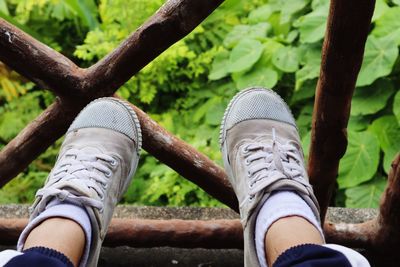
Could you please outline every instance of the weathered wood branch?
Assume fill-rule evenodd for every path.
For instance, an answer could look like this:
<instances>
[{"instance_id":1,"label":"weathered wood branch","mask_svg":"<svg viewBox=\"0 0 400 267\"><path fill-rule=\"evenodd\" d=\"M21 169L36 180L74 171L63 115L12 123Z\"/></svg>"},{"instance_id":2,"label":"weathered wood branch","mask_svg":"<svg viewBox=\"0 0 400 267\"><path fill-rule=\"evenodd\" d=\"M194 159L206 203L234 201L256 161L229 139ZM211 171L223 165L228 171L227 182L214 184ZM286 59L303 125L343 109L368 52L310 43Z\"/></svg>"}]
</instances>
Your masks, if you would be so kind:
<instances>
[{"instance_id":1,"label":"weathered wood branch","mask_svg":"<svg viewBox=\"0 0 400 267\"><path fill-rule=\"evenodd\" d=\"M44 89L50 90L63 97L73 98L77 96L78 90L81 86L80 81L84 71L76 66L73 62L64 56L25 33L0 17L0 60L13 69L22 75L34 82L39 86Z\"/></svg>"},{"instance_id":2,"label":"weathered wood branch","mask_svg":"<svg viewBox=\"0 0 400 267\"><path fill-rule=\"evenodd\" d=\"M231 220L157 220L135 219L113 219L107 234L104 245L113 247L124 245L134 247L155 247L166 246L188 248L202 247L203 248L243 248L243 232L241 223L239 219ZM363 236L365 233L355 228L351 228L352 224L326 224L324 228L328 243L347 244L351 247L360 248L370 248L370 241ZM15 245L20 234L26 225L28 221L27 219L0 219L0 245ZM346 231L335 231L340 228L348 230Z\"/></svg>"},{"instance_id":3,"label":"weathered wood branch","mask_svg":"<svg viewBox=\"0 0 400 267\"><path fill-rule=\"evenodd\" d=\"M363 223L357 224L351 224L342 223L334 224L336 223L325 222L323 227L326 239L328 243L338 244L349 247L356 248L370 249L371 247L376 233L374 225L375 220L371 220Z\"/></svg>"},{"instance_id":4,"label":"weathered wood branch","mask_svg":"<svg viewBox=\"0 0 400 267\"><path fill-rule=\"evenodd\" d=\"M79 101L87 103L95 98L112 95L115 91L135 74L169 47L187 35L220 5L225 0L169 0L147 22L125 40L121 45L102 60L88 69L80 68L67 58L0 18L0 60L37 84L45 89L51 90L64 99L75 103Z\"/></svg>"},{"instance_id":5,"label":"weathered wood branch","mask_svg":"<svg viewBox=\"0 0 400 267\"><path fill-rule=\"evenodd\" d=\"M400 260L400 231L399 227L400 223L400 154L398 154L393 162L391 170L388 177L388 183L382 198L380 206L380 214L375 224L377 231L374 241L373 246L374 253L377 258L379 263L383 266L396 266Z\"/></svg>"},{"instance_id":6,"label":"weathered wood branch","mask_svg":"<svg viewBox=\"0 0 400 267\"><path fill-rule=\"evenodd\" d=\"M183 176L198 185L212 196L238 212L238 205L236 197L227 179L225 172L217 165L207 157L192 147L170 133L159 125L140 109L132 105L140 120L143 136L143 147L155 157L169 166ZM75 117L80 110L80 106L69 107L58 100L41 114L37 119L32 122L0 152L0 185L2 186L28 166L28 164L44 151L60 137L64 134Z\"/></svg>"},{"instance_id":7,"label":"weathered wood branch","mask_svg":"<svg viewBox=\"0 0 400 267\"><path fill-rule=\"evenodd\" d=\"M157 220L135 219L115 219L111 222L104 244L111 247L124 245L134 247L155 247L166 246L188 248L194 248L198 247L205 248L243 248L243 238L242 227L239 220L211 220L207 221L197 220ZM15 245L20 234L28 222L28 219L0 219L0 234L1 238L0 245Z\"/></svg>"},{"instance_id":8,"label":"weathered wood branch","mask_svg":"<svg viewBox=\"0 0 400 267\"><path fill-rule=\"evenodd\" d=\"M375 0L355 0L351 1L341 0L332 0L328 19L326 36L323 45L321 70L317 88L313 116L311 143L308 168L310 179L321 207L321 216L323 220L335 186L338 169L339 161L346 151L347 143L346 129L348 123L351 101L357 78L362 62L365 44L369 31L372 15L374 10Z\"/></svg>"},{"instance_id":9,"label":"weathered wood branch","mask_svg":"<svg viewBox=\"0 0 400 267\"><path fill-rule=\"evenodd\" d=\"M325 223L324 230L328 240L333 240L339 244L352 247L364 248L368 250L368 254L371 261L381 266L396 267L400 259L400 254L397 252L400 251L400 231L399 227L400 221L400 154L398 154L394 160L392 166L388 179L388 183L381 199L379 216L375 219L359 224L335 224Z\"/></svg>"}]
</instances>

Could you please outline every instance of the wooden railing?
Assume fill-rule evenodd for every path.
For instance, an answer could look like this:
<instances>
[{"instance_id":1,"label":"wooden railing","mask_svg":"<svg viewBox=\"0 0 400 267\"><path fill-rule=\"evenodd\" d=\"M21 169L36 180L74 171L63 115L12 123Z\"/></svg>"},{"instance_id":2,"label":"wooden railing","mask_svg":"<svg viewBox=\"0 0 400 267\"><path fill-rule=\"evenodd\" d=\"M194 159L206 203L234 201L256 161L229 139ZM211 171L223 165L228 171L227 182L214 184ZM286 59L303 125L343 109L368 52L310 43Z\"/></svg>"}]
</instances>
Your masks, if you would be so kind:
<instances>
[{"instance_id":1,"label":"wooden railing","mask_svg":"<svg viewBox=\"0 0 400 267\"><path fill-rule=\"evenodd\" d=\"M74 118L84 106L92 100L100 97L113 95L118 88L166 49L189 33L220 5L224 0L170 0L153 16L111 53L93 66L85 69L79 67L62 55L36 40L4 20L0 18L0 60L41 87L54 92L57 96L56 101L20 132L18 136L8 143L0 153L0 186L5 184L22 171L39 155L63 135ZM375 4L375 0L331 0L325 40L323 45L321 70L316 92L309 163L309 175L321 207L321 217L324 218L335 185L340 158L344 155L347 145L346 131L354 88L361 64ZM223 170L207 157L161 127L137 107L134 107L141 122L144 149L186 178L195 183L211 195L238 212L237 200ZM341 244L365 248L370 258L379 261L382 266L396 266L400 256L400 228L400 159L398 155L393 163L386 190L382 199L379 216L374 220L361 224L337 225L325 221L324 227L328 238ZM233 222L225 231L231 231L240 227L237 222ZM191 222L190 226L180 225L180 227L194 227L195 223ZM208 227L199 222L198 227ZM149 235L150 240L156 235ZM162 229L163 225L155 223ZM129 237L134 239L135 235Z\"/></svg>"}]
</instances>

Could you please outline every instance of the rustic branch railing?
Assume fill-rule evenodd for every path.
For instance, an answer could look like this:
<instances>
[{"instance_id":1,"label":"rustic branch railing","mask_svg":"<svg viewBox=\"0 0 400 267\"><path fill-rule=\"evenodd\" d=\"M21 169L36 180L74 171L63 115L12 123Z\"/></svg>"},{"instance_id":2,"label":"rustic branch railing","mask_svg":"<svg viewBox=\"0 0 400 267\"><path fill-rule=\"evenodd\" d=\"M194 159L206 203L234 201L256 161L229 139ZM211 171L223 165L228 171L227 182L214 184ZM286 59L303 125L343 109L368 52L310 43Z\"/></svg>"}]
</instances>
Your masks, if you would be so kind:
<instances>
[{"instance_id":1,"label":"rustic branch railing","mask_svg":"<svg viewBox=\"0 0 400 267\"><path fill-rule=\"evenodd\" d=\"M23 170L41 153L64 134L73 119L85 104L96 98L111 95L133 75L171 45L189 33L223 2L222 0L204 1L175 0L168 2L151 18L116 49L102 60L88 69L82 69L78 67L68 59L24 33L4 20L0 19L0 60L44 88L52 91L57 94L60 98L29 125L0 152L0 185L3 185ZM142 124L144 148L156 157L187 178L196 183L207 192L237 211L237 200L227 180L224 171L205 156L180 140L155 123L143 112L136 109Z\"/></svg>"},{"instance_id":2,"label":"rustic branch railing","mask_svg":"<svg viewBox=\"0 0 400 267\"><path fill-rule=\"evenodd\" d=\"M95 98L112 95L121 85L171 45L189 33L216 8L221 4L224 0L170 0L150 19L109 55L88 69L81 69L68 59L24 33L4 20L0 19L0 60L43 88L51 90L58 96L57 100L32 122L0 152L0 186L5 184L23 170L41 153L60 137L84 105ZM330 200L336 179L339 161L346 149L347 144L346 131L353 91L362 60L366 40L375 4L375 0L332 0L331 3L322 57L321 71L316 94L309 165L310 178L321 206L323 219ZM143 129L144 149L233 209L238 210L236 198L223 170L204 155L168 132L152 120L140 109L134 107L139 117ZM392 252L388 258L396 258L395 248L399 249L400 235L396 227L400 221L400 183L399 156L394 163L387 189L381 205L380 214L376 220L356 225L337 225L326 223L324 227L328 238L339 243L364 247L382 260L387 253ZM237 230L238 223L228 224ZM139 227L137 221L132 224ZM389 250L384 249L391 245Z\"/></svg>"},{"instance_id":3,"label":"rustic branch railing","mask_svg":"<svg viewBox=\"0 0 400 267\"><path fill-rule=\"evenodd\" d=\"M241 224L239 219L231 220L158 220L136 219L113 219L109 228L104 244L111 247L124 245L128 246L141 248L146 247L159 247L163 246L189 248L243 248L243 233ZM0 245L15 245L20 234L27 224L29 219L0 219L0 228L1 240ZM347 244L357 248L367 248L371 246L371 239L354 239L353 234L349 235L346 231L337 231L334 226L329 226L324 229L326 237L328 242L333 243Z\"/></svg>"},{"instance_id":4,"label":"rustic branch railing","mask_svg":"<svg viewBox=\"0 0 400 267\"><path fill-rule=\"evenodd\" d=\"M323 220L333 192L338 172L339 161L345 153L347 146L347 134L346 130L349 117L352 97L363 57L365 44L368 34L376 0L359 0L349 1L335 0L331 2L325 38L322 51L322 58L320 75L317 86L313 116L311 144L308 168L309 175L321 208L321 216Z\"/></svg>"}]
</instances>

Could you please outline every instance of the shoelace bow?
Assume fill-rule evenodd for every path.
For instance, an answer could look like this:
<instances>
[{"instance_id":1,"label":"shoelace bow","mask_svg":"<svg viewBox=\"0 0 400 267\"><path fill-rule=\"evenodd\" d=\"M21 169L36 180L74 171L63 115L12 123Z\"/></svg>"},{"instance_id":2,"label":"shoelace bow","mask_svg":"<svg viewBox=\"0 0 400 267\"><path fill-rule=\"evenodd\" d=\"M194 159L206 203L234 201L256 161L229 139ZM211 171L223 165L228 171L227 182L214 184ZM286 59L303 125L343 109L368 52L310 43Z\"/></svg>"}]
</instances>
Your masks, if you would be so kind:
<instances>
[{"instance_id":1,"label":"shoelace bow","mask_svg":"<svg viewBox=\"0 0 400 267\"><path fill-rule=\"evenodd\" d=\"M103 208L103 204L101 200L103 200L109 177L111 177L112 173L111 169L102 162L99 159L109 163L113 166L117 163L114 158L108 155L100 153L92 154L76 149L69 149L53 172L53 176L49 182L54 183L71 180L80 187L89 188L93 188L101 199L98 200L84 196L78 196L66 190L50 187L39 189L36 195L41 199L37 207L40 212L44 210L48 202L51 198L56 197L62 201L67 199L74 203L79 203L85 206L90 206L99 210L102 212Z\"/></svg>"},{"instance_id":2,"label":"shoelace bow","mask_svg":"<svg viewBox=\"0 0 400 267\"><path fill-rule=\"evenodd\" d=\"M299 150L291 143L281 144L276 140L275 129L272 129L273 140L272 144L261 143L257 142L248 144L242 147L245 158L245 163L248 167L248 175L249 179L250 195L254 195L263 189L277 176L282 176L282 174L288 178L298 180L303 184L303 169L301 157L297 151Z\"/></svg>"}]
</instances>

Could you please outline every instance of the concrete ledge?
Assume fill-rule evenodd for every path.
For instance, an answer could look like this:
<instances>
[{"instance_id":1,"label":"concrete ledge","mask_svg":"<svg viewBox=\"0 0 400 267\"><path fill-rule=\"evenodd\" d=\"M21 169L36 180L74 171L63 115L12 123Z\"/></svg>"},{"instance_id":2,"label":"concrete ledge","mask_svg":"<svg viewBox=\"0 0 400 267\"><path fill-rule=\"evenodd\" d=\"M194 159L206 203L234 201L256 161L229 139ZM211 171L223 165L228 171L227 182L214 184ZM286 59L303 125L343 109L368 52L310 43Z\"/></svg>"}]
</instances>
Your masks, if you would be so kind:
<instances>
[{"instance_id":1,"label":"concrete ledge","mask_svg":"<svg viewBox=\"0 0 400 267\"><path fill-rule=\"evenodd\" d=\"M207 266L235 267L243 266L243 251L236 249L186 249L165 247L155 248L133 248L125 247L109 248L105 247L102 250L99 266L103 267L110 266L116 267L139 266L145 267L150 266L158 266L162 267L175 266L188 266L209 267ZM229 209L223 208L170 207L148 207L126 206L117 206L114 217L118 218L147 219L161 219L165 220L172 219L202 220L223 219L239 219L238 214ZM378 214L377 210L369 209L330 208L328 211L328 220L337 223L341 222L350 223L359 223L374 218ZM28 205L0 205L0 218L26 218L29 216ZM0 247L1 251L6 247Z\"/></svg>"},{"instance_id":2,"label":"concrete ledge","mask_svg":"<svg viewBox=\"0 0 400 267\"><path fill-rule=\"evenodd\" d=\"M172 219L197 220L228 219L239 219L239 215L230 209L226 208L211 208L189 207L162 207L140 206L118 205L114 213L114 218L151 219L161 219L165 220ZM339 208L329 208L327 216L328 220L337 223L341 222L348 223L360 223L371 219L377 216L379 210L373 209L361 209ZM0 205L0 218L6 219L19 218L29 218L29 205L19 205L11 204L9 205Z\"/></svg>"}]
</instances>

